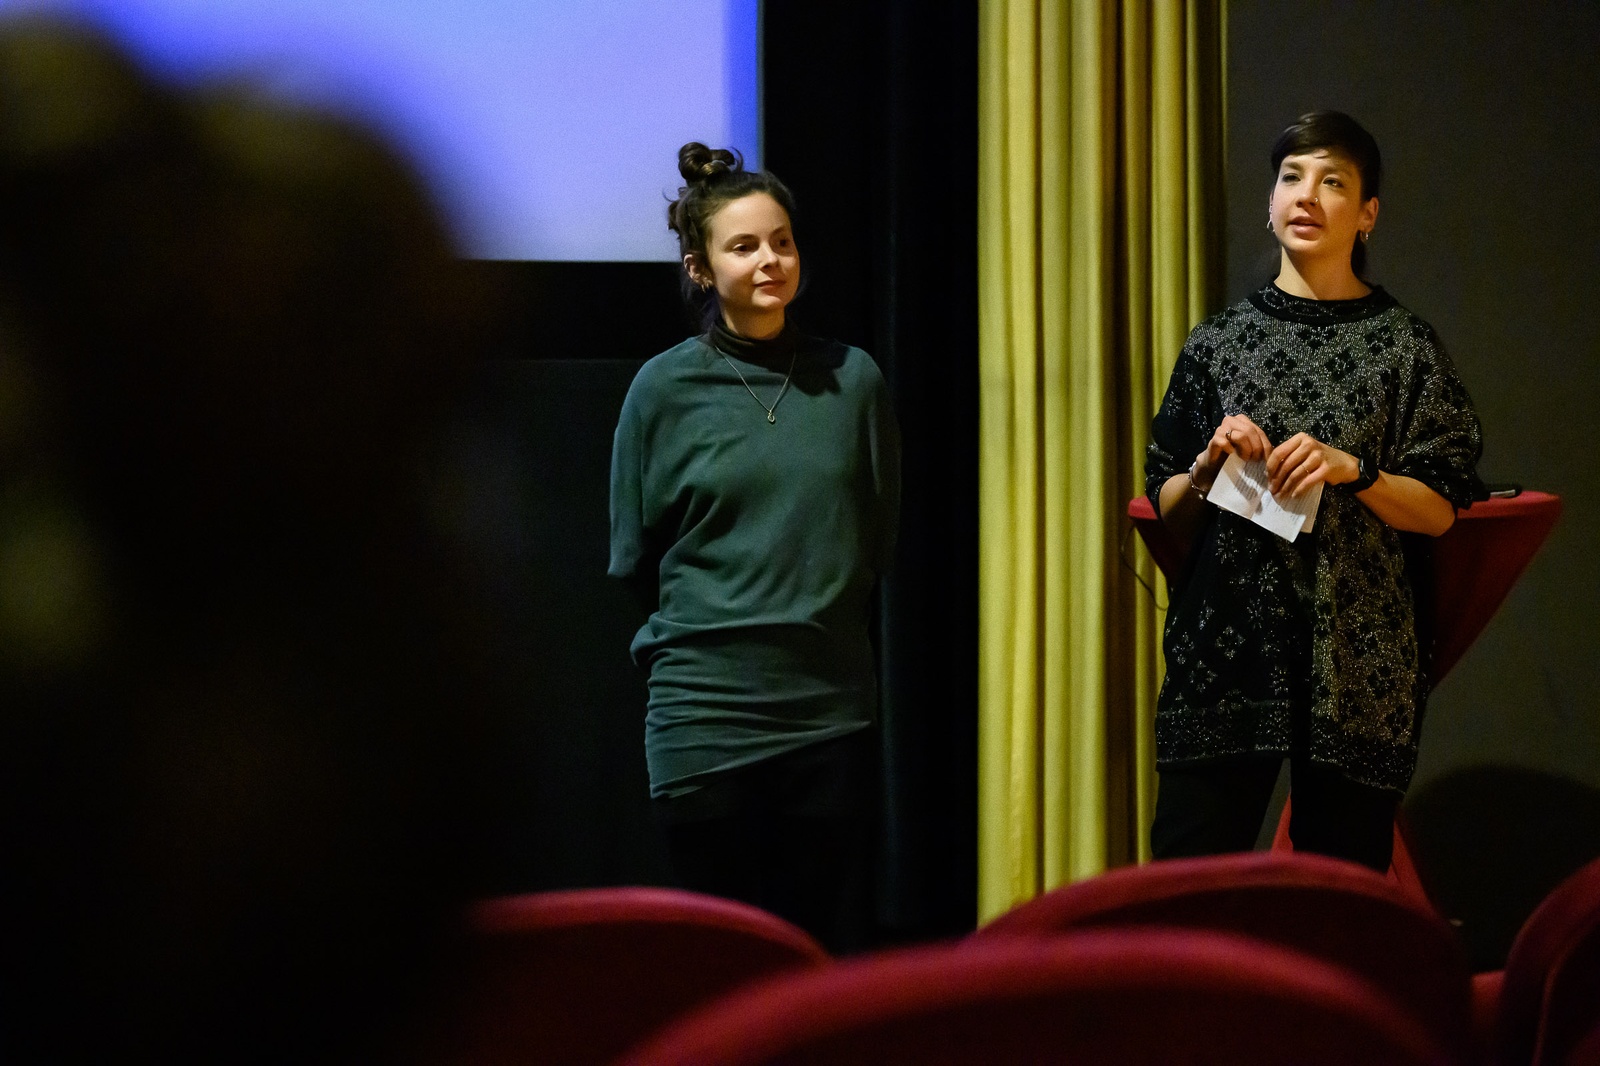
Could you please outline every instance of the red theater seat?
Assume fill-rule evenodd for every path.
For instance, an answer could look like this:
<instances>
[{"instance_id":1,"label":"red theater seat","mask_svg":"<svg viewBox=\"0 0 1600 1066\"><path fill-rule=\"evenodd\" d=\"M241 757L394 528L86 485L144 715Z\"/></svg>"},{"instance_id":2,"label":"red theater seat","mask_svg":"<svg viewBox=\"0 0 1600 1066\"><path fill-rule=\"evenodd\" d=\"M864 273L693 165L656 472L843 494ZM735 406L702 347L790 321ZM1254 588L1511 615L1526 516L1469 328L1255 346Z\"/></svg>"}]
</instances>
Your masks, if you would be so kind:
<instances>
[{"instance_id":1,"label":"red theater seat","mask_svg":"<svg viewBox=\"0 0 1600 1066\"><path fill-rule=\"evenodd\" d=\"M1600 1024L1600 858L1588 863L1557 886L1528 918L1511 946L1504 972L1477 975L1476 1008L1489 1014L1477 1019L1477 1030L1492 1034L1489 1060L1502 1066L1560 1066L1592 1027Z\"/></svg>"},{"instance_id":2,"label":"red theater seat","mask_svg":"<svg viewBox=\"0 0 1600 1066\"><path fill-rule=\"evenodd\" d=\"M553 1066L606 1063L650 1032L703 1003L760 977L826 964L830 957L809 935L772 915L741 903L675 890L652 888L605 888L516 896L482 903L471 911L466 973L460 984L460 1005L439 1061L474 1066L537 1063Z\"/></svg>"},{"instance_id":3,"label":"red theater seat","mask_svg":"<svg viewBox=\"0 0 1600 1066\"><path fill-rule=\"evenodd\" d=\"M1470 1046L1470 975L1465 953L1454 930L1430 910L1367 868L1320 856L1266 852L1171 860L1123 868L1043 894L996 918L973 934L973 940L1058 933L1089 928L1155 926L1245 934L1335 964L1363 977L1423 1023L1438 1042L1456 1057L1465 1057Z\"/></svg>"},{"instance_id":4,"label":"red theater seat","mask_svg":"<svg viewBox=\"0 0 1600 1066\"><path fill-rule=\"evenodd\" d=\"M727 997L666 1029L619 1061L630 1066L802 1066L973 1066L1066 1063L1075 1066L1135 1066L1146 1063L1234 1066L1292 1063L1307 1066L1443 1063L1450 1061L1422 1026L1358 977L1328 963L1245 938L1172 930L1123 930L919 948L850 960L828 968L774 979Z\"/></svg>"},{"instance_id":5,"label":"red theater seat","mask_svg":"<svg viewBox=\"0 0 1600 1066\"><path fill-rule=\"evenodd\" d=\"M1563 1066L1600 1066L1600 1025L1596 1025L1573 1050L1566 1059Z\"/></svg>"}]
</instances>

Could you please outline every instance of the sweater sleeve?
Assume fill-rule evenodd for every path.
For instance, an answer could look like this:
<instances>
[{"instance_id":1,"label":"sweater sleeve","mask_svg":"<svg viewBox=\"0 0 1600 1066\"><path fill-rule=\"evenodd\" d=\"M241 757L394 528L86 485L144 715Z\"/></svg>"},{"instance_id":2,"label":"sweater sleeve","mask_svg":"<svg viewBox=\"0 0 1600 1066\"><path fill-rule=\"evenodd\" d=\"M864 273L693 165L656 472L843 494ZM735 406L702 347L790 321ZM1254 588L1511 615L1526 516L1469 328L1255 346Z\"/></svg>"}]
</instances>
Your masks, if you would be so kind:
<instances>
[{"instance_id":1,"label":"sweater sleeve","mask_svg":"<svg viewBox=\"0 0 1600 1066\"><path fill-rule=\"evenodd\" d=\"M1195 337L1191 335L1178 357L1160 408L1151 424L1151 437L1146 456L1146 493L1159 516L1160 510L1160 490L1170 477L1186 472L1221 420L1220 405L1210 373L1199 353Z\"/></svg>"},{"instance_id":2,"label":"sweater sleeve","mask_svg":"<svg viewBox=\"0 0 1600 1066\"><path fill-rule=\"evenodd\" d=\"M610 474L610 549L608 574L626 582L641 594L654 589L659 577L648 564L644 518L644 453L636 392L631 388L624 403L614 435Z\"/></svg>"},{"instance_id":3,"label":"sweater sleeve","mask_svg":"<svg viewBox=\"0 0 1600 1066\"><path fill-rule=\"evenodd\" d=\"M1480 424L1464 384L1430 327L1418 320L1414 328L1415 352L1390 431L1391 435L1384 468L1390 472L1418 479L1460 509L1488 496L1475 470L1482 450Z\"/></svg>"}]
</instances>

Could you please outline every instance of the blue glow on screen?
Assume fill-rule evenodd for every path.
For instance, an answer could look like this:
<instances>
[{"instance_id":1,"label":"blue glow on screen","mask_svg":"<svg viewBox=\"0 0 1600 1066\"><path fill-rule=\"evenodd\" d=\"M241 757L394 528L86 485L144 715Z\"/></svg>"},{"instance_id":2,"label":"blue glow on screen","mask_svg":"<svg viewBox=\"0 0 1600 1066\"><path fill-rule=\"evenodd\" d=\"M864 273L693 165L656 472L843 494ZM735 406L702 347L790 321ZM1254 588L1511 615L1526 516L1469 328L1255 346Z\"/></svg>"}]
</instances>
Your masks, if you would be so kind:
<instances>
[{"instance_id":1,"label":"blue glow on screen","mask_svg":"<svg viewBox=\"0 0 1600 1066\"><path fill-rule=\"evenodd\" d=\"M277 98L333 109L376 126L417 164L455 228L463 253L478 258L562 260L674 260L675 247L665 227L665 202L677 188L676 149L688 139L736 147L759 166L758 0L0 0L0 12L43 10L74 13L105 27L155 71L186 84L242 80Z\"/></svg>"}]
</instances>

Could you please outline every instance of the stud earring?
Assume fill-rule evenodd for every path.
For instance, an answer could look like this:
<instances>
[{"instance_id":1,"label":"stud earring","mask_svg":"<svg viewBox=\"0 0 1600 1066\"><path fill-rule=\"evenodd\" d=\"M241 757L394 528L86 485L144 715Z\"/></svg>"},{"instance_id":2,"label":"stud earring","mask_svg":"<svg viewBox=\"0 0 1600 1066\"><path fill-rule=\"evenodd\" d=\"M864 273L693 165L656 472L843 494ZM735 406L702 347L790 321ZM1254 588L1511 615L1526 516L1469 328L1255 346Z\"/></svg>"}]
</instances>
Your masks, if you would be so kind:
<instances>
[{"instance_id":1,"label":"stud earring","mask_svg":"<svg viewBox=\"0 0 1600 1066\"><path fill-rule=\"evenodd\" d=\"M1370 231L1360 231L1360 239L1363 244L1368 243L1371 234Z\"/></svg>"}]
</instances>

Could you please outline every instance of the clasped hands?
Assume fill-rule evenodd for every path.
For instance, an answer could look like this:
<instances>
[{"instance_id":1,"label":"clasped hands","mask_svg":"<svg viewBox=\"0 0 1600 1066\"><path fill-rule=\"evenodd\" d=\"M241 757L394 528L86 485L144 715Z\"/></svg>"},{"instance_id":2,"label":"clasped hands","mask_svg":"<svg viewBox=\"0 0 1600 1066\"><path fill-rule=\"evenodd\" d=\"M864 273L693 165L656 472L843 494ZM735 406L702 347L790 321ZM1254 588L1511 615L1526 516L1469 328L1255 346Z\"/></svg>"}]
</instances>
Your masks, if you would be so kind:
<instances>
[{"instance_id":1,"label":"clasped hands","mask_svg":"<svg viewBox=\"0 0 1600 1066\"><path fill-rule=\"evenodd\" d=\"M1270 490L1275 497L1301 495L1319 483L1334 485L1355 481L1359 476L1359 463L1356 457L1301 432L1274 446L1263 431L1244 414L1225 416L1202 452L1197 456L1191 474L1192 482L1203 491L1209 491L1227 456L1232 454L1249 463L1265 458Z\"/></svg>"}]
</instances>

